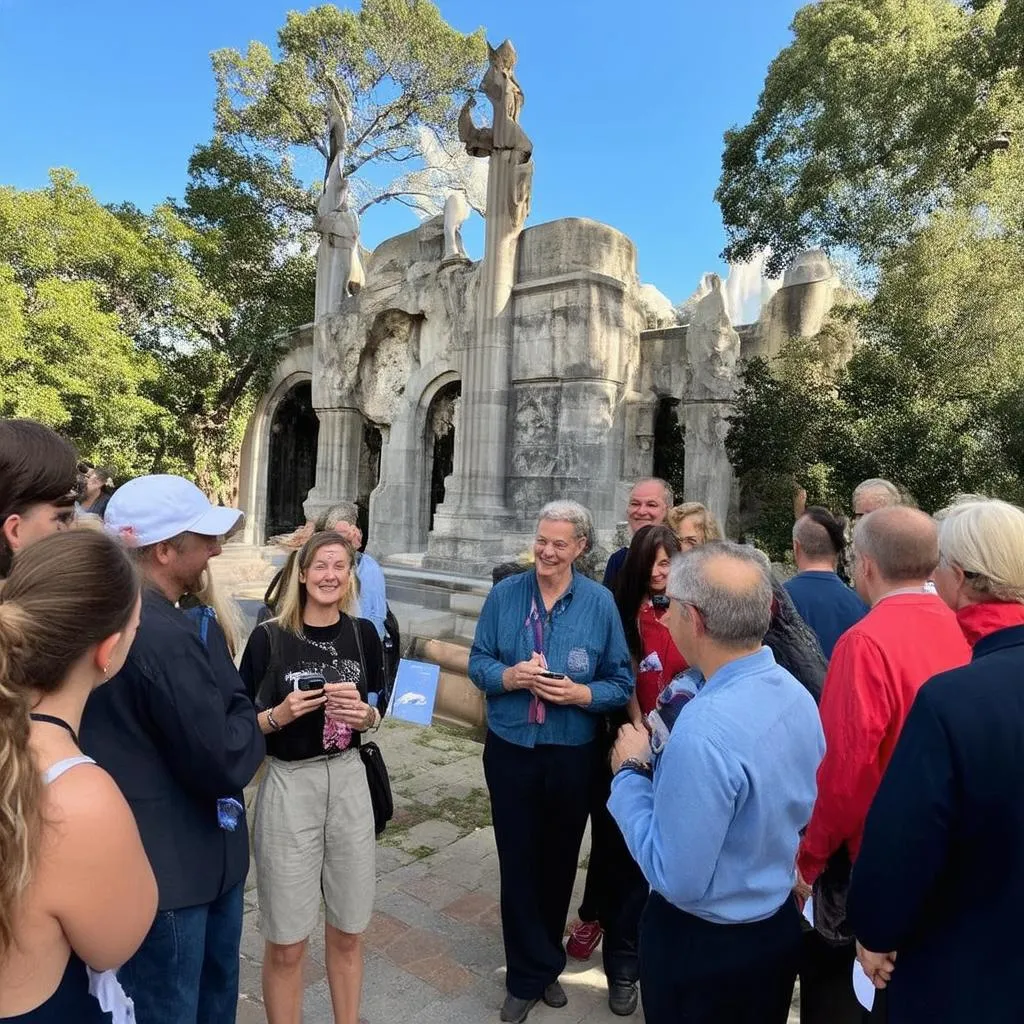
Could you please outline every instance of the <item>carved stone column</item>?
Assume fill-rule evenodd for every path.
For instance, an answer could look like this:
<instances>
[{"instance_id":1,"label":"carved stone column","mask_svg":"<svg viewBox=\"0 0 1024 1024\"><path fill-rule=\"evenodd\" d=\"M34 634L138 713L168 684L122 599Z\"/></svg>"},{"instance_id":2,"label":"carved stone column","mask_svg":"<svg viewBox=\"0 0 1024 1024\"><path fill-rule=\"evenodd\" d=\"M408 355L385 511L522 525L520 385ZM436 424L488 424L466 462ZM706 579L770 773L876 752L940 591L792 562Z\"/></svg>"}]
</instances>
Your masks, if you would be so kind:
<instances>
[{"instance_id":1,"label":"carved stone column","mask_svg":"<svg viewBox=\"0 0 1024 1024\"><path fill-rule=\"evenodd\" d=\"M475 127L468 112L474 103L470 99L460 117L460 135L471 155L489 158L485 254L482 262L476 333L464 355L460 428L456 436L454 467L443 504L437 509L425 564L437 568L482 573L499 558L512 522L506 496L512 331L511 302L515 275L517 242L529 209L532 174L532 144L517 123L524 96L514 76L515 52L508 40L496 50L490 50L491 65L481 86L495 108L493 129Z\"/></svg>"},{"instance_id":2,"label":"carved stone column","mask_svg":"<svg viewBox=\"0 0 1024 1024\"><path fill-rule=\"evenodd\" d=\"M363 416L356 408L317 408L316 412L320 423L317 452L316 485L309 493L303 506L307 521L314 520L332 505L342 501L355 501L359 490L359 471L363 432Z\"/></svg>"},{"instance_id":3,"label":"carved stone column","mask_svg":"<svg viewBox=\"0 0 1024 1024\"><path fill-rule=\"evenodd\" d=\"M684 495L686 499L699 501L709 508L724 527L727 521L734 482L734 476L725 446L736 389L740 339L732 325L725 307L721 281L717 275L710 275L711 291L696 304L687 334L687 383L682 400L685 443Z\"/></svg>"}]
</instances>

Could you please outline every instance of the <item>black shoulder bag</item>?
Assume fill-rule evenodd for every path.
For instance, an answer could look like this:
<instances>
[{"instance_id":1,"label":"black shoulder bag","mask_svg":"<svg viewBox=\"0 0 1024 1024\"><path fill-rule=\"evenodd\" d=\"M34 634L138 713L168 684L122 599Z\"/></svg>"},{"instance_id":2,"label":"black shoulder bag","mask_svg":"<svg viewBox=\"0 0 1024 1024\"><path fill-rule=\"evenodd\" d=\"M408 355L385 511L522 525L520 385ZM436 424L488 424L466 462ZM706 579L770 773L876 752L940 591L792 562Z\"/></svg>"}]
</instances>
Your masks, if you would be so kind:
<instances>
[{"instance_id":1,"label":"black shoulder bag","mask_svg":"<svg viewBox=\"0 0 1024 1024\"><path fill-rule=\"evenodd\" d=\"M358 749L364 765L373 809L375 833L378 837L384 832L387 822L393 818L394 806L389 774L381 752L377 744L372 742L361 742ZM362 675L368 691L369 681L359 627L355 619L349 616L350 623L353 629L359 654Z\"/></svg>"}]
</instances>

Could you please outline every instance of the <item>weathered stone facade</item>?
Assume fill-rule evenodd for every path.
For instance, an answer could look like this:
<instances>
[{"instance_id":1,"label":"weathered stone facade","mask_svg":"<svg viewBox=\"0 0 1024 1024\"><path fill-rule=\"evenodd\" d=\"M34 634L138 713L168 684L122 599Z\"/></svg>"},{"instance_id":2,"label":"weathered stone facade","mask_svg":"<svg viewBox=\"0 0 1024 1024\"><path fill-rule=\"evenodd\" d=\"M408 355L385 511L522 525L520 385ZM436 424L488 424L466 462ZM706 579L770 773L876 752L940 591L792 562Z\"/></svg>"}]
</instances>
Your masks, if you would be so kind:
<instances>
[{"instance_id":1,"label":"weathered stone facade","mask_svg":"<svg viewBox=\"0 0 1024 1024\"><path fill-rule=\"evenodd\" d=\"M315 485L304 502L309 520L337 501L369 495L368 550L381 557L420 553L430 568L478 574L528 545L540 506L554 498L574 498L592 509L601 542L611 543L631 482L652 472L657 409L664 398L677 402L685 437L685 500L703 501L725 522L735 487L724 444L741 358L775 354L786 337L815 335L836 298L837 282L824 253L808 253L797 260L757 324L735 327L728 318L719 278L708 274L680 315L637 279L635 246L621 231L595 221L575 217L524 228L532 176L532 145L517 123L523 95L514 77L515 51L506 43L492 54L485 92L495 105L494 128L477 128L466 106L459 124L470 153L490 159L486 255L478 264L465 259L457 231L465 212L456 202L442 215L361 255L366 277L359 290L348 288L313 325L303 328L251 424L243 453L242 496L251 544L264 541L268 438L275 428L274 409L291 383L310 380L319 429ZM379 446L367 451L367 436L379 437ZM379 480L370 480L379 456Z\"/></svg>"}]
</instances>

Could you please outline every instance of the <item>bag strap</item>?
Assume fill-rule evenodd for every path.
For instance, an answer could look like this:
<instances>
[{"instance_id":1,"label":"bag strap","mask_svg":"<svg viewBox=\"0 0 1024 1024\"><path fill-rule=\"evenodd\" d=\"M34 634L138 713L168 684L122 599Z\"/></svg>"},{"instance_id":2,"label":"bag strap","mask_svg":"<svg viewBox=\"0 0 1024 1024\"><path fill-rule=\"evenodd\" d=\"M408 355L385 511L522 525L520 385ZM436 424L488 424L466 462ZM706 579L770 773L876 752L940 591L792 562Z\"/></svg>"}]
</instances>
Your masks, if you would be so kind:
<instances>
[{"instance_id":1,"label":"bag strap","mask_svg":"<svg viewBox=\"0 0 1024 1024\"><path fill-rule=\"evenodd\" d=\"M267 667L263 676L256 686L255 695L257 703L264 691L264 687L276 666L280 643L279 629L270 621L265 621L257 627L265 632L268 639L270 652Z\"/></svg>"},{"instance_id":2,"label":"bag strap","mask_svg":"<svg viewBox=\"0 0 1024 1024\"><path fill-rule=\"evenodd\" d=\"M357 621L354 617L348 616L349 621L353 631L359 655L361 670L361 674L367 699L369 695L369 680L366 665L363 646Z\"/></svg>"}]
</instances>

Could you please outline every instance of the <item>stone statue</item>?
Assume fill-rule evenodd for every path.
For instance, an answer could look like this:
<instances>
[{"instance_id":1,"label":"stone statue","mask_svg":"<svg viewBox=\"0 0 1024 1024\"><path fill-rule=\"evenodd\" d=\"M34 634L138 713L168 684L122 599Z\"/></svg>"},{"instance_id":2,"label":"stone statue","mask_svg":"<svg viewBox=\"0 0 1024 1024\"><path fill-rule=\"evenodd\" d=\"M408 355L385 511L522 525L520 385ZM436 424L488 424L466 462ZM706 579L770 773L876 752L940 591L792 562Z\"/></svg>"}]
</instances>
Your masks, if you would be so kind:
<instances>
[{"instance_id":1,"label":"stone statue","mask_svg":"<svg viewBox=\"0 0 1024 1024\"><path fill-rule=\"evenodd\" d=\"M330 148L324 190L319 200L313 227L322 236L318 250L315 301L315 319L337 313L343 298L358 291L365 279L359 255L359 223L357 214L349 208L347 179L344 174L347 122L343 109L336 98L332 98L330 121Z\"/></svg>"},{"instance_id":2,"label":"stone statue","mask_svg":"<svg viewBox=\"0 0 1024 1024\"><path fill-rule=\"evenodd\" d=\"M476 126L471 115L476 101L470 96L459 115L459 135L469 154L478 157L502 157L512 172L504 176L505 194L497 197L512 220L512 228L517 231L521 228L529 212L532 184L532 143L518 123L524 101L524 94L514 74L516 52L510 41L506 40L496 49L488 46L490 64L481 84L481 90L493 105L493 126L489 129ZM492 205L489 188L488 203L488 216L497 211ZM495 177L492 167L491 178Z\"/></svg>"},{"instance_id":3,"label":"stone statue","mask_svg":"<svg viewBox=\"0 0 1024 1024\"><path fill-rule=\"evenodd\" d=\"M710 289L695 305L688 328L686 349L687 379L682 401L686 452L684 476L684 489L688 500L701 501L725 524L729 511L734 479L725 444L737 386L740 339L729 318L721 279L718 275L707 275L702 283Z\"/></svg>"},{"instance_id":4,"label":"stone statue","mask_svg":"<svg viewBox=\"0 0 1024 1024\"><path fill-rule=\"evenodd\" d=\"M443 261L468 261L468 256L464 247L461 231L461 226L468 218L471 211L465 195L461 192L454 192L445 200L444 211L444 246Z\"/></svg>"}]
</instances>

